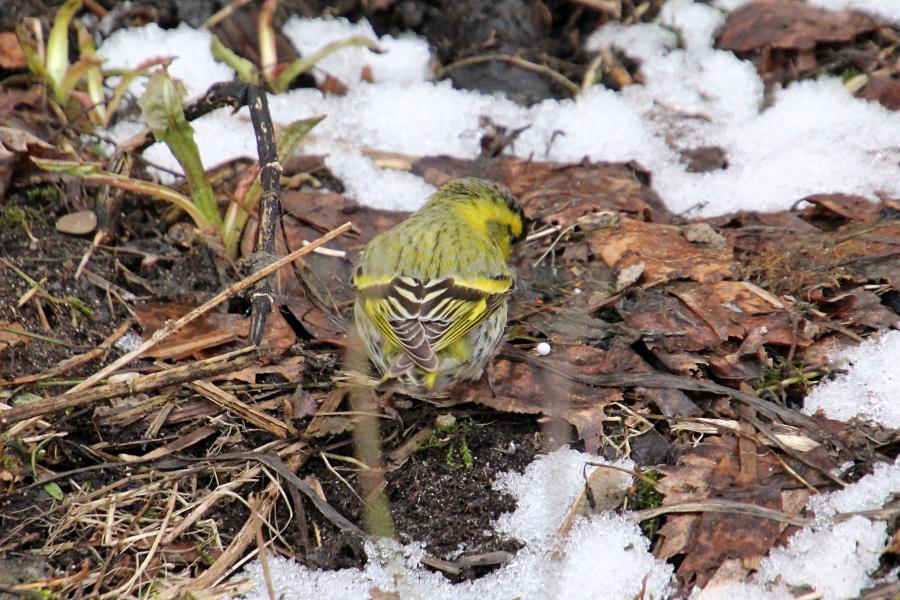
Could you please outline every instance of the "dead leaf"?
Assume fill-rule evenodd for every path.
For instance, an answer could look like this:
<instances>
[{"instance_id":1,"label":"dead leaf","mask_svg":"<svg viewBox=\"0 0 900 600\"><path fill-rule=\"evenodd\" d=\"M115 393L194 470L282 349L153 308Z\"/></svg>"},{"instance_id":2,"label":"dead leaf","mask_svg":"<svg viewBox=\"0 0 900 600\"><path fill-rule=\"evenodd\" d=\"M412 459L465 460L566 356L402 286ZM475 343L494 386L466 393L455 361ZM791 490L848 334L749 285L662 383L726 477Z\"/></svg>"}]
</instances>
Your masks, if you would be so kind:
<instances>
[{"instance_id":1,"label":"dead leaf","mask_svg":"<svg viewBox=\"0 0 900 600\"><path fill-rule=\"evenodd\" d=\"M586 448L596 451L599 447L605 419L604 409L608 404L622 400L622 391L615 388L594 388L577 382L556 373L525 363L499 359L494 363L494 396L484 380L479 386L462 388L457 400L475 402L505 412L545 415L565 420L575 427ZM587 346L567 346L544 360L566 370L586 375L619 372L646 372L650 368L631 348L614 348L607 351Z\"/></svg>"},{"instance_id":2,"label":"dead leaf","mask_svg":"<svg viewBox=\"0 0 900 600\"><path fill-rule=\"evenodd\" d=\"M658 291L652 291L638 295L635 302L623 316L626 327L640 331L645 344L652 350L659 348L669 354L690 353L717 346L722 342L715 330L706 323L677 298Z\"/></svg>"},{"instance_id":3,"label":"dead leaf","mask_svg":"<svg viewBox=\"0 0 900 600\"><path fill-rule=\"evenodd\" d=\"M269 352L275 355L280 356L289 350L298 339L293 329L278 309L271 312L267 318L263 338L263 344Z\"/></svg>"},{"instance_id":4,"label":"dead leaf","mask_svg":"<svg viewBox=\"0 0 900 600\"><path fill-rule=\"evenodd\" d=\"M683 391L669 388L646 388L638 387L633 390L638 397L651 402L656 405L662 414L670 417L674 416L681 417L694 417L702 415L703 412Z\"/></svg>"},{"instance_id":5,"label":"dead leaf","mask_svg":"<svg viewBox=\"0 0 900 600\"><path fill-rule=\"evenodd\" d=\"M601 257L608 266L622 270L638 263L646 264L642 280L651 281L662 279L690 279L702 283L710 283L734 276L732 251L728 248L715 248L699 244L694 244L687 240L676 227L622 218L617 226L601 228L586 235L593 255Z\"/></svg>"},{"instance_id":6,"label":"dead leaf","mask_svg":"<svg viewBox=\"0 0 900 600\"><path fill-rule=\"evenodd\" d=\"M864 88L858 93L858 96L867 100L874 100L879 102L886 108L893 111L900 110L900 79L884 75L876 75L870 77L868 82Z\"/></svg>"},{"instance_id":7,"label":"dead leaf","mask_svg":"<svg viewBox=\"0 0 900 600\"><path fill-rule=\"evenodd\" d=\"M25 331L22 323L14 322L0 321L0 352L4 351L7 347L19 344L27 346L31 343L31 338L26 336L15 333L8 329L21 330Z\"/></svg>"},{"instance_id":8,"label":"dead leaf","mask_svg":"<svg viewBox=\"0 0 900 600\"><path fill-rule=\"evenodd\" d=\"M873 329L884 329L896 327L900 327L900 315L882 304L879 296L861 287L859 287L829 298L823 298L820 293L814 296L822 310L828 314L832 319L844 325L849 325L869 327Z\"/></svg>"},{"instance_id":9,"label":"dead leaf","mask_svg":"<svg viewBox=\"0 0 900 600\"><path fill-rule=\"evenodd\" d=\"M249 320L241 316L221 313L208 313L191 322L148 351L144 355L155 358L177 360L246 336L249 330ZM195 306L169 302L167 303L149 303L135 307L135 313L142 328L144 337L149 337L171 319L176 319L193 310Z\"/></svg>"},{"instance_id":10,"label":"dead leaf","mask_svg":"<svg viewBox=\"0 0 900 600\"><path fill-rule=\"evenodd\" d=\"M614 211L649 217L655 221L666 222L672 217L657 195L647 183L650 175L635 163L593 163L586 161L576 164L555 164L504 156L491 162L480 176L496 180L506 185L521 201L526 214L530 219L567 227L574 224L584 215L605 211ZM446 157L428 157L412 161L412 171L438 187L456 178L469 175L473 172L473 161Z\"/></svg>"},{"instance_id":11,"label":"dead leaf","mask_svg":"<svg viewBox=\"0 0 900 600\"><path fill-rule=\"evenodd\" d=\"M873 222L879 217L882 207L862 196L836 193L834 194L817 194L803 198L803 200L813 205L803 211L803 218L811 221L817 218L828 217L833 218L837 217L853 221L857 221L865 223Z\"/></svg>"},{"instance_id":12,"label":"dead leaf","mask_svg":"<svg viewBox=\"0 0 900 600\"><path fill-rule=\"evenodd\" d=\"M756 462L755 477L750 477L742 471L737 441L735 437L707 436L700 445L690 448L679 459L674 467L659 467L665 475L658 484L659 491L664 494L663 506L708 499L728 499L775 509L796 517L809 495L770 453L759 448L754 457ZM715 576L725 561L737 559L752 562L767 554L778 541L787 524L782 522L750 515L719 512L704 512L700 514L672 514L659 532L663 539L656 552L658 558L667 559L677 555L684 555L677 571L686 586L703 586ZM814 485L822 483L818 474L794 461L791 466Z\"/></svg>"},{"instance_id":13,"label":"dead leaf","mask_svg":"<svg viewBox=\"0 0 900 600\"><path fill-rule=\"evenodd\" d=\"M27 66L26 60L22 51L15 32L8 31L4 32L0 32L0 67L7 70L13 70L22 69Z\"/></svg>"},{"instance_id":14,"label":"dead leaf","mask_svg":"<svg viewBox=\"0 0 900 600\"><path fill-rule=\"evenodd\" d=\"M628 486L632 478L629 474L617 470L600 467L590 473L585 484L585 498L587 506L583 507L582 513L591 512L598 514L602 514L620 507L626 498Z\"/></svg>"},{"instance_id":15,"label":"dead leaf","mask_svg":"<svg viewBox=\"0 0 900 600\"><path fill-rule=\"evenodd\" d=\"M898 529L893 535L885 550L886 553L891 553L896 555L900 555L900 529Z\"/></svg>"},{"instance_id":16,"label":"dead leaf","mask_svg":"<svg viewBox=\"0 0 900 600\"><path fill-rule=\"evenodd\" d=\"M282 359L279 363L270 365L252 365L240 370L227 373L217 377L223 380L234 380L243 381L251 385L259 383L258 378L261 375L272 374L277 374L281 376L286 380L290 382L299 381L305 361L304 357L300 356L294 356Z\"/></svg>"},{"instance_id":17,"label":"dead leaf","mask_svg":"<svg viewBox=\"0 0 900 600\"><path fill-rule=\"evenodd\" d=\"M743 53L767 48L799 50L810 50L820 43L834 43L850 41L858 35L876 28L878 23L871 17L861 12L851 11L834 12L811 6L799 0L757 0L742 7L730 14L725 24L716 36L717 48Z\"/></svg>"}]
</instances>

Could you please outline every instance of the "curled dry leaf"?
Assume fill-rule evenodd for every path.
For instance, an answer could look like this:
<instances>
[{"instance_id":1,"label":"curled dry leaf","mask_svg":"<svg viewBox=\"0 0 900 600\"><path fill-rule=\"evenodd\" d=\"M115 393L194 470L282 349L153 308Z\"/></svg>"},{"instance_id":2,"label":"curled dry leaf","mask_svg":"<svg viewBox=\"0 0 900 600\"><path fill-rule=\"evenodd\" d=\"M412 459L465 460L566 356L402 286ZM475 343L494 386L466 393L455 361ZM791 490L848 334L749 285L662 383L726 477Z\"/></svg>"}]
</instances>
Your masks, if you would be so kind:
<instances>
[{"instance_id":1,"label":"curled dry leaf","mask_svg":"<svg viewBox=\"0 0 900 600\"><path fill-rule=\"evenodd\" d=\"M834 12L811 6L799 0L756 0L733 12L717 35L717 48L739 52L746 52L768 48L799 50L810 50L820 43L834 43L850 41L858 35L877 28L877 21L866 14L854 11Z\"/></svg>"},{"instance_id":2,"label":"curled dry leaf","mask_svg":"<svg viewBox=\"0 0 900 600\"><path fill-rule=\"evenodd\" d=\"M641 262L645 264L643 279L647 281L688 278L701 283L711 283L735 276L731 248L718 248L692 243L675 227L622 218L616 227L603 228L590 233L587 238L592 252L603 259L607 265L621 270Z\"/></svg>"},{"instance_id":3,"label":"curled dry leaf","mask_svg":"<svg viewBox=\"0 0 900 600\"><path fill-rule=\"evenodd\" d=\"M845 194L817 194L803 198L803 200L813 205L803 211L802 216L808 220L825 217L839 218L866 223L873 222L878 218L881 212L881 207L875 203L862 196Z\"/></svg>"}]
</instances>

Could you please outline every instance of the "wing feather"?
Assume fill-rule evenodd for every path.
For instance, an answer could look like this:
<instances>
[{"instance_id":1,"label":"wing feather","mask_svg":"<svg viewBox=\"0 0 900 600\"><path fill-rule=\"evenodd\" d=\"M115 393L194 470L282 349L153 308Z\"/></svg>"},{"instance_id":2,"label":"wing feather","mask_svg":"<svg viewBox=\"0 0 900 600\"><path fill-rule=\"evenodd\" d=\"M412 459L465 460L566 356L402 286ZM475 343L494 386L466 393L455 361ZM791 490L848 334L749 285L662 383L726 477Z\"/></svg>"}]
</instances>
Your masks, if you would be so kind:
<instances>
[{"instance_id":1,"label":"wing feather","mask_svg":"<svg viewBox=\"0 0 900 600\"><path fill-rule=\"evenodd\" d=\"M387 282L358 287L364 310L382 334L405 352L396 361L390 370L402 372L415 364L429 372L436 371L438 364L437 353L451 346L497 310L512 287L512 279L506 274L497 277L472 281L460 280L450 277L424 282L409 276L398 276Z\"/></svg>"}]
</instances>

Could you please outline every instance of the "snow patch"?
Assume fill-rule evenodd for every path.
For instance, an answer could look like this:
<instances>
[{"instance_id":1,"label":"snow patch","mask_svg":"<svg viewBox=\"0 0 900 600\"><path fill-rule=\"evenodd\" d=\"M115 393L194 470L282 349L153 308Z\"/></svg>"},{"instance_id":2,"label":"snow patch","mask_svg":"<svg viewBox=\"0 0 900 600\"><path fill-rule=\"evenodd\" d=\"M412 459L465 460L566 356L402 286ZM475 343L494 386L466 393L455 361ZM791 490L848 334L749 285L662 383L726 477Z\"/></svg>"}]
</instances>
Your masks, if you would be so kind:
<instances>
[{"instance_id":1,"label":"snow patch","mask_svg":"<svg viewBox=\"0 0 900 600\"><path fill-rule=\"evenodd\" d=\"M836 365L846 364L847 372L816 386L804 402L804 413L813 414L820 410L829 418L844 421L857 418L891 428L900 428L900 373L897 368L900 363L900 331L889 331L877 338L870 338L858 346L847 349L829 358Z\"/></svg>"}]
</instances>

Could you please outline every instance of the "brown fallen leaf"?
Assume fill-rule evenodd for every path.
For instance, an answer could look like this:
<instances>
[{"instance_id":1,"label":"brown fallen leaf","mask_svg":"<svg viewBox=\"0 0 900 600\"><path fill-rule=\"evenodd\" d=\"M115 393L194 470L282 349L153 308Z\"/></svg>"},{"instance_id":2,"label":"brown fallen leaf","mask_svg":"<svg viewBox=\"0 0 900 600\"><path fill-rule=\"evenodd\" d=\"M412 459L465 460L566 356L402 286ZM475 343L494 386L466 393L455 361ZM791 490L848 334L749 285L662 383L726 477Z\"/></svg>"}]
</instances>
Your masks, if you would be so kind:
<instances>
[{"instance_id":1,"label":"brown fallen leaf","mask_svg":"<svg viewBox=\"0 0 900 600\"><path fill-rule=\"evenodd\" d=\"M858 93L859 97L869 100L874 100L880 103L886 108L893 111L900 110L900 78L883 75L877 75L869 78L868 82L864 88Z\"/></svg>"},{"instance_id":2,"label":"brown fallen leaf","mask_svg":"<svg viewBox=\"0 0 900 600\"><path fill-rule=\"evenodd\" d=\"M699 317L686 305L678 299L663 292L654 290L638 295L634 303L623 316L627 327L641 332L644 342L650 350L661 349L667 354L676 354L691 353L717 346L722 342L716 331Z\"/></svg>"},{"instance_id":3,"label":"brown fallen leaf","mask_svg":"<svg viewBox=\"0 0 900 600\"><path fill-rule=\"evenodd\" d=\"M587 237L591 251L609 266L621 270L638 263L645 263L642 281L653 281L663 279L691 279L700 283L711 283L735 276L732 251L729 247L716 248L703 244L691 243L678 228L670 226L622 218L617 225L602 228L589 233Z\"/></svg>"},{"instance_id":4,"label":"brown fallen leaf","mask_svg":"<svg viewBox=\"0 0 900 600\"><path fill-rule=\"evenodd\" d=\"M4 351L7 347L20 344L27 346L32 342L30 337L15 333L15 330L24 330L23 324L16 322L0 321L0 352Z\"/></svg>"},{"instance_id":5,"label":"brown fallen leaf","mask_svg":"<svg viewBox=\"0 0 900 600\"><path fill-rule=\"evenodd\" d=\"M864 32L873 30L878 24L873 18L861 12L851 11L834 12L811 6L799 0L756 0L733 12L717 35L717 48L739 52L746 52L767 47L772 48L804 50L812 49L819 43L845 42Z\"/></svg>"},{"instance_id":6,"label":"brown fallen leaf","mask_svg":"<svg viewBox=\"0 0 900 600\"><path fill-rule=\"evenodd\" d=\"M209 349L246 337L249 331L249 319L236 314L218 313L210 312L196 319L147 352L146 356L155 358L176 360L197 354ZM145 337L149 337L171 319L176 319L193 310L196 306L170 302L155 302L137 306L135 312ZM263 341L269 352L278 355L285 353L296 342L296 335L290 325L278 311L273 311L267 320Z\"/></svg>"},{"instance_id":7,"label":"brown fallen leaf","mask_svg":"<svg viewBox=\"0 0 900 600\"><path fill-rule=\"evenodd\" d=\"M881 297L862 287L858 287L831 297L823 297L821 293L814 294L813 298L817 301L822 310L828 314L832 319L843 325L867 327L874 329L883 329L900 327L900 315L881 303Z\"/></svg>"},{"instance_id":8,"label":"brown fallen leaf","mask_svg":"<svg viewBox=\"0 0 900 600\"><path fill-rule=\"evenodd\" d=\"M286 357L277 364L265 365L252 365L240 370L226 373L217 378L224 380L234 380L243 381L251 385L258 383L258 377L262 375L272 374L276 374L280 375L290 382L299 381L300 377L305 361L304 357L300 356Z\"/></svg>"},{"instance_id":9,"label":"brown fallen leaf","mask_svg":"<svg viewBox=\"0 0 900 600\"><path fill-rule=\"evenodd\" d=\"M23 54L15 32L6 31L0 33L0 65L3 69L12 70L25 68L27 64L24 54Z\"/></svg>"},{"instance_id":10,"label":"brown fallen leaf","mask_svg":"<svg viewBox=\"0 0 900 600\"><path fill-rule=\"evenodd\" d=\"M249 321L241 316L218 313L208 313L193 321L147 352L146 356L163 359L180 359L246 336L249 330ZM193 310L195 306L170 302L165 303L148 303L136 307L135 312L145 338L150 336L170 319L176 319Z\"/></svg>"},{"instance_id":11,"label":"brown fallen leaf","mask_svg":"<svg viewBox=\"0 0 900 600\"><path fill-rule=\"evenodd\" d=\"M702 443L685 451L673 467L659 467L665 476L658 483L658 490L664 494L663 506L710 499L734 500L784 512L791 516L798 516L810 492L797 486L797 482L773 456L772 452L759 447L754 455L755 467L749 476L743 468L735 437L707 436ZM677 555L683 556L677 571L685 587L703 586L715 576L725 561L737 559L751 562L767 554L778 541L788 524L783 522L752 515L723 512L703 512L699 514L672 514L659 531L662 540L655 552L659 558L668 560ZM822 481L809 469L792 463L792 467L815 486Z\"/></svg>"},{"instance_id":12,"label":"brown fallen leaf","mask_svg":"<svg viewBox=\"0 0 900 600\"><path fill-rule=\"evenodd\" d=\"M881 212L881 207L877 204L862 196L837 193L833 194L818 194L806 197L802 200L814 205L805 209L802 214L803 218L812 221L818 218L839 218L866 223L873 222L878 218Z\"/></svg>"},{"instance_id":13,"label":"brown fallen leaf","mask_svg":"<svg viewBox=\"0 0 900 600\"><path fill-rule=\"evenodd\" d=\"M657 388L649 388L635 387L634 392L638 398L646 400L655 404L661 413L669 417L694 417L702 415L703 411L682 391L677 389Z\"/></svg>"},{"instance_id":14,"label":"brown fallen leaf","mask_svg":"<svg viewBox=\"0 0 900 600\"><path fill-rule=\"evenodd\" d=\"M864 13L853 11L834 12L811 6L800 0L756 0L733 12L716 35L716 46L721 49L734 51L744 58L752 58L761 76L768 82L793 80L815 72L820 68L816 52L819 47L851 43L858 35L876 30L879 22Z\"/></svg>"}]
</instances>

